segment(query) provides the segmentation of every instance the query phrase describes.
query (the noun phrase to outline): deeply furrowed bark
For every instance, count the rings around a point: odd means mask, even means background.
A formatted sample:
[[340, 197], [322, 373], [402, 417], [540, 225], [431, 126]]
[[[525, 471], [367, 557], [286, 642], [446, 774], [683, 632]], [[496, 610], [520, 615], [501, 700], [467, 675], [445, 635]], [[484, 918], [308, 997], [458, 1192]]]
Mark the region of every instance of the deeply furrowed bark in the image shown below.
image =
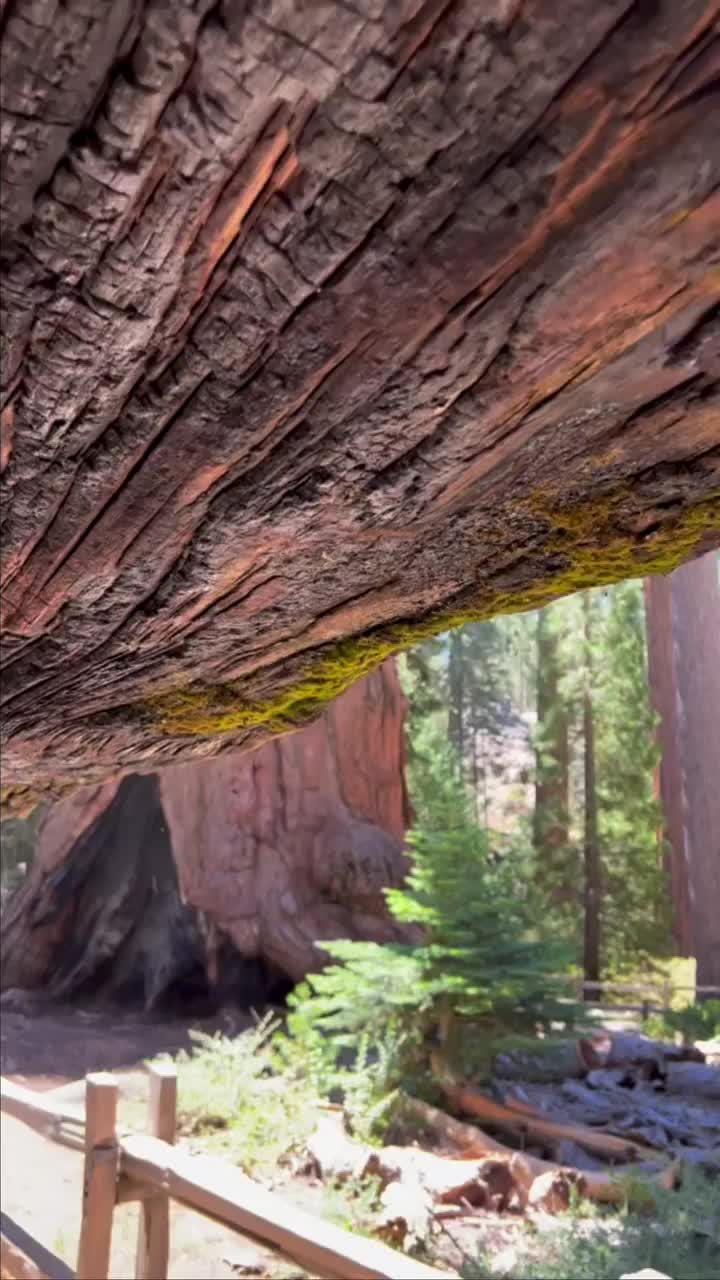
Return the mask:
[[713, 0], [525, 0], [521, 2], [333, 0], [302, 7], [282, 0], [109, 1], [10, 0], [2, 9], [2, 289], [4, 349], [1, 410], [4, 784], [61, 787], [252, 745], [299, 723], [370, 665], [426, 628], [532, 604], [595, 582], [663, 570], [720, 540], [720, 366], [718, 4]]
[[33, 989], [63, 997], [93, 994], [147, 1007], [231, 1002], [259, 1006], [322, 965], [324, 955], [315, 943], [338, 937], [398, 942], [409, 935], [389, 914], [383, 890], [401, 885], [408, 867], [404, 844], [408, 807], [403, 775], [405, 705], [393, 663], [387, 663], [336, 701], [316, 723], [248, 755], [168, 768], [161, 775], [135, 776], [76, 792], [49, 810], [42, 822], [28, 877], [5, 906], [0, 937], [0, 987]]

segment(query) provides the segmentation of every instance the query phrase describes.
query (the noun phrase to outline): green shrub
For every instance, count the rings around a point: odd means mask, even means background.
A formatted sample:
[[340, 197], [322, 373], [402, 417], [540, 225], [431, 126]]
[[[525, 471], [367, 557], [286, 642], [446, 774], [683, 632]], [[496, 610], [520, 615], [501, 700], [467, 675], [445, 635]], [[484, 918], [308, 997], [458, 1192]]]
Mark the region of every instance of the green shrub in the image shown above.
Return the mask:
[[720, 1000], [712, 999], [680, 1009], [673, 1009], [651, 1015], [643, 1024], [644, 1033], [658, 1039], [672, 1039], [676, 1033], [681, 1034], [686, 1042], [692, 1042], [720, 1038]]
[[[616, 1280], [618, 1276], [648, 1268], [653, 1268], [678, 1280], [707, 1280], [720, 1274], [720, 1223], [718, 1213], [717, 1187], [695, 1170], [684, 1174], [682, 1187], [677, 1191], [663, 1193], [653, 1215], [629, 1213], [615, 1214], [592, 1211], [575, 1212], [557, 1220], [555, 1228], [539, 1235], [530, 1228], [523, 1234], [516, 1250], [516, 1262], [512, 1272], [514, 1280]], [[491, 1256], [481, 1251], [475, 1258], [466, 1258], [461, 1269], [462, 1280], [489, 1280], [493, 1275]]]
[[380, 1206], [381, 1183], [379, 1179], [370, 1175], [359, 1178], [352, 1178], [341, 1180], [330, 1179], [323, 1183], [323, 1218], [355, 1234], [372, 1234], [373, 1220]]
[[573, 1022], [578, 1008], [563, 997], [563, 981], [548, 979], [545, 974], [562, 970], [570, 957], [532, 921], [532, 904], [518, 879], [516, 865], [495, 855], [484, 832], [465, 822], [455, 830], [413, 834], [414, 863], [405, 889], [386, 892], [391, 912], [402, 923], [422, 926], [424, 940], [414, 945], [340, 941], [321, 944], [334, 963], [306, 979], [289, 997], [288, 1029], [293, 1040], [304, 1048], [318, 1091], [340, 1088], [346, 1100], [361, 1093], [365, 1109], [377, 1105], [400, 1084], [421, 1093], [433, 1090], [429, 1064], [430, 1048], [441, 1041], [446, 1054], [451, 1053], [453, 1027], [460, 1021], [472, 1022], [484, 1067], [490, 1067], [494, 1038], [510, 1033], [547, 1031]]
[[318, 1098], [299, 1061], [279, 1056], [275, 1042], [280, 1024], [269, 1015], [233, 1039], [217, 1034], [213, 1036], [194, 1031], [189, 1032], [197, 1047], [192, 1052], [178, 1054], [178, 1109], [180, 1129], [186, 1134], [203, 1135], [203, 1145], [230, 1158], [248, 1172], [271, 1171], [283, 1156], [302, 1148], [314, 1122], [314, 1108]]

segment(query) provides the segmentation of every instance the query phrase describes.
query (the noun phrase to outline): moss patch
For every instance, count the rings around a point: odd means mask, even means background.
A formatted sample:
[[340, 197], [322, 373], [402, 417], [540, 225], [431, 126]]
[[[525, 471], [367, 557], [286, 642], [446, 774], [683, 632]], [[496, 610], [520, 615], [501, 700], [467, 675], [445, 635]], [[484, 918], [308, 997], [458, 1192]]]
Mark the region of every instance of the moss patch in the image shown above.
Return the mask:
[[660, 529], [640, 539], [617, 532], [617, 516], [628, 492], [618, 490], [591, 503], [557, 504], [535, 495], [524, 504], [525, 512], [549, 523], [549, 535], [538, 549], [544, 557], [564, 560], [564, 567], [521, 590], [501, 591], [483, 587], [459, 608], [442, 610], [412, 623], [391, 624], [365, 636], [342, 640], [309, 661], [302, 675], [266, 702], [244, 700], [240, 682], [213, 686], [191, 685], [150, 698], [145, 707], [156, 727], [165, 734], [208, 736], [264, 727], [273, 735], [297, 728], [388, 657], [437, 634], [471, 622], [483, 621], [495, 616], [539, 608], [559, 598], [587, 588], [608, 585], [630, 577], [669, 573], [686, 559], [706, 534], [720, 528], [720, 494], [714, 494]]
[[27, 818], [38, 805], [53, 803], [74, 789], [74, 783], [54, 780], [43, 784], [32, 785], [18, 784], [8, 784], [0, 787], [0, 818], [4, 821], [11, 818]]

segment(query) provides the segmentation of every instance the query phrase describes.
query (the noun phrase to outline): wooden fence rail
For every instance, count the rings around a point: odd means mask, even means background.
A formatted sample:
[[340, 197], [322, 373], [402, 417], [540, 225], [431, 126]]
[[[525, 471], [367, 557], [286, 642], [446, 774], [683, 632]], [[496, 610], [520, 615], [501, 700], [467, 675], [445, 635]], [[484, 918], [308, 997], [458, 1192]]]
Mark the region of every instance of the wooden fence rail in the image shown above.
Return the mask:
[[[293, 1207], [229, 1164], [209, 1157], [192, 1156], [175, 1148], [176, 1102], [176, 1068], [165, 1065], [151, 1067], [148, 1133], [140, 1136], [117, 1128], [118, 1085], [113, 1075], [98, 1073], [87, 1075], [85, 1110], [63, 1107], [4, 1079], [0, 1080], [0, 1110], [27, 1125], [51, 1141], [84, 1153], [83, 1203], [76, 1280], [108, 1280], [114, 1208], [119, 1204], [140, 1201], [140, 1221], [135, 1270], [135, 1280], [167, 1280], [170, 1242], [169, 1201], [173, 1199], [273, 1249], [324, 1280], [448, 1280], [454, 1274], [429, 1267], [378, 1242], [364, 1239]], [[4, 1215], [0, 1227], [2, 1280], [64, 1280], [74, 1274], [30, 1235]], [[636, 984], [577, 981], [576, 994], [615, 992], [643, 995], [643, 1011], [652, 1007], [648, 995], [661, 994], [661, 1007], [669, 1008], [674, 991], [720, 996], [720, 986], [683, 987], [669, 982]]]
[[[427, 1266], [379, 1242], [362, 1238], [295, 1208], [223, 1160], [187, 1154], [173, 1146], [176, 1117], [176, 1084], [174, 1067], [150, 1067], [150, 1099], [147, 1136], [119, 1130], [116, 1121], [118, 1086], [114, 1076], [101, 1072], [86, 1076], [86, 1113], [64, 1109], [4, 1079], [0, 1081], [0, 1108], [47, 1138], [84, 1152], [83, 1203], [76, 1280], [108, 1280], [113, 1219], [115, 1205], [139, 1200], [141, 1213], [135, 1272], [136, 1280], [167, 1280], [169, 1255], [169, 1204], [170, 1198], [259, 1242], [269, 1246], [323, 1280], [451, 1280], [453, 1273]], [[2, 1274], [13, 1280], [57, 1280], [73, 1274], [21, 1228], [25, 1246], [2, 1229]]]
[[16, 1280], [74, 1280], [74, 1274], [65, 1263], [26, 1232], [23, 1228], [4, 1212], [0, 1212], [0, 1271]]
[[[704, 985], [697, 986], [672, 983], [669, 979], [661, 982], [627, 983], [602, 980], [593, 980], [575, 979], [575, 997], [581, 1001], [596, 992], [597, 997], [595, 1003], [607, 1010], [614, 1009], [621, 1011], [641, 1013], [644, 1018], [654, 1011], [667, 1012], [671, 1007], [673, 998], [676, 993], [691, 992], [695, 995], [709, 995], [720, 998], [720, 986]], [[622, 999], [616, 1000], [613, 1004], [603, 998], [606, 994], [611, 997], [615, 995], [635, 995], [640, 997], [640, 1004], [634, 1004]], [[568, 985], [572, 985], [572, 979], [568, 979]]]

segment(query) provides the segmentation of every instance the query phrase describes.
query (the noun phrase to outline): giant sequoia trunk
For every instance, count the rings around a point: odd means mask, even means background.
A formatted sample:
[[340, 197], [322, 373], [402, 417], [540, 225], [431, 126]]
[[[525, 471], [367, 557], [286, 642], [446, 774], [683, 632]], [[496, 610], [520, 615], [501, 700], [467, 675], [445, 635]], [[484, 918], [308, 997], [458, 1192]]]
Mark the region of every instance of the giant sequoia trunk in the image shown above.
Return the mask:
[[648, 666], [651, 697], [658, 720], [657, 737], [660, 754], [658, 786], [663, 818], [664, 861], [667, 868], [672, 901], [674, 949], [678, 955], [689, 956], [692, 951], [689, 893], [689, 877], [686, 857], [682, 773], [678, 724], [678, 710], [672, 616], [672, 576], [645, 579], [644, 587], [647, 632]]
[[696, 956], [698, 984], [720, 986], [720, 787], [716, 784], [720, 771], [720, 592], [717, 556], [709, 555], [676, 571], [668, 581], [654, 580], [646, 585], [646, 613], [648, 625], [651, 689], [660, 720], [659, 736], [662, 753], [661, 792], [671, 853], [671, 878], [677, 933], [683, 952]]
[[672, 610], [682, 785], [685, 854], [688, 868], [690, 929], [698, 984], [720, 986], [720, 774], [720, 594], [717, 559], [713, 554], [676, 572], [672, 581]]
[[400, 884], [406, 868], [402, 842], [408, 814], [404, 781], [403, 700], [393, 663], [388, 663], [343, 696], [318, 722], [297, 734], [283, 737], [251, 754], [166, 769], [162, 775], [132, 776], [77, 793], [53, 806], [44, 820], [29, 878], [7, 905], [2, 922], [2, 987], [39, 988], [60, 995], [90, 992], [152, 1006], [176, 994], [186, 1007], [193, 997], [260, 1002], [322, 963], [315, 941], [339, 936], [385, 940], [401, 936], [384, 906], [383, 887]]
[[252, 746], [313, 716], [325, 701], [422, 628], [533, 604], [590, 583], [664, 569], [718, 538], [717, 240], [720, 172], [716, 0], [489, 0], [361, 0], [300, 5], [287, 0], [106, 0], [8, 0], [1, 8], [3, 397], [0, 401], [4, 634], [3, 764], [8, 804], [30, 802], [22, 786], [61, 787]]

